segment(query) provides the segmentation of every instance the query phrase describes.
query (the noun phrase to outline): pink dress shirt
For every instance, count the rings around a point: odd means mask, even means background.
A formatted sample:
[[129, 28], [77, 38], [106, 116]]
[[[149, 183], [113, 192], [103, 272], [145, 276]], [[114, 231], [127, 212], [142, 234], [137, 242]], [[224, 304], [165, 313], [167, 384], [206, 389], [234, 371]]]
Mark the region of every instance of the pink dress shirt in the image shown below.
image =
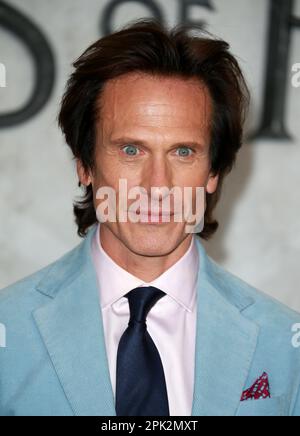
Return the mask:
[[112, 388], [115, 396], [116, 374], [116, 360], [119, 341], [129, 322], [129, 307], [128, 300], [124, 295], [138, 286], [155, 286], [167, 294], [153, 306], [147, 317], [147, 328], [160, 354], [164, 370], [168, 394], [170, 416], [191, 416], [193, 400], [196, 330], [197, 296], [196, 287], [199, 263], [198, 254], [194, 234], [188, 250], [178, 261], [157, 278], [149, 283], [144, 282], [122, 268], [111, 259], [101, 246], [100, 237], [100, 223], [92, 241], [92, 255], [98, 279], [101, 311], [102, 311], [104, 334]]

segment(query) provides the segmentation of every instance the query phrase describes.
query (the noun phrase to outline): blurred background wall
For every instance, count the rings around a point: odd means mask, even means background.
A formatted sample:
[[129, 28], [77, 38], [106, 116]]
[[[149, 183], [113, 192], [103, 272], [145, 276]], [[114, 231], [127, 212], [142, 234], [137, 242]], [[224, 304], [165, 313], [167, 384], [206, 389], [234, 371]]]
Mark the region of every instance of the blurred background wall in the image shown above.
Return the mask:
[[[91, 0], [10, 0], [0, 3], [0, 63], [6, 67], [5, 87], [0, 83], [0, 176], [0, 289], [53, 261], [80, 242], [73, 219], [72, 200], [80, 194], [72, 158], [57, 127], [56, 119], [61, 96], [73, 62], [88, 45], [109, 30], [116, 30], [130, 20], [160, 14], [169, 27], [181, 21], [204, 22], [208, 30], [229, 42], [233, 53], [237, 56], [248, 81], [252, 96], [252, 101], [247, 132], [261, 131], [255, 140], [246, 140], [234, 170], [225, 183], [223, 195], [216, 212], [220, 227], [214, 238], [205, 245], [210, 255], [227, 269], [251, 284], [273, 296], [300, 312], [300, 234], [299, 229], [300, 197], [298, 189], [300, 185], [300, 86], [294, 71], [300, 61], [300, 31], [299, 26], [300, 0], [281, 2], [281, 6], [289, 4], [294, 18], [288, 19], [290, 45], [281, 47], [281, 56], [287, 55], [286, 75], [276, 71], [276, 63], [270, 54], [277, 43], [273, 34], [270, 46], [270, 27], [271, 7], [280, 7], [280, 1], [264, 0], [210, 0], [194, 1], [172, 0], [134, 1]], [[262, 134], [260, 127], [264, 118], [266, 81], [267, 73], [276, 79], [269, 91], [273, 108], [272, 98], [278, 90], [278, 78], [284, 93], [278, 97], [282, 110], [285, 102], [284, 126], [274, 119], [272, 129]], [[42, 106], [35, 115], [22, 122], [22, 115], [10, 118], [3, 115], [26, 104], [36, 84], [37, 73], [44, 81], [43, 88], [37, 96], [46, 103], [36, 100], [33, 105]], [[16, 30], [25, 23], [12, 13], [7, 20], [7, 5], [15, 9], [37, 26], [18, 35]], [[35, 62], [33, 48], [27, 45], [35, 39]], [[11, 30], [11, 18], [16, 29]]]

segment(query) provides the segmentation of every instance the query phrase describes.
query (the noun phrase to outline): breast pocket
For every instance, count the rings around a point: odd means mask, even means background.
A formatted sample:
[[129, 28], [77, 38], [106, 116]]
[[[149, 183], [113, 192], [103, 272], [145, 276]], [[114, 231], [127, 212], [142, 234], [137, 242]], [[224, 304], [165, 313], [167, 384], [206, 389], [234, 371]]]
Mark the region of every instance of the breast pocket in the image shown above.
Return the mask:
[[237, 411], [236, 416], [284, 416], [285, 409], [284, 404], [285, 404], [284, 400], [284, 396], [279, 396], [271, 398], [256, 400], [249, 400], [241, 402]]

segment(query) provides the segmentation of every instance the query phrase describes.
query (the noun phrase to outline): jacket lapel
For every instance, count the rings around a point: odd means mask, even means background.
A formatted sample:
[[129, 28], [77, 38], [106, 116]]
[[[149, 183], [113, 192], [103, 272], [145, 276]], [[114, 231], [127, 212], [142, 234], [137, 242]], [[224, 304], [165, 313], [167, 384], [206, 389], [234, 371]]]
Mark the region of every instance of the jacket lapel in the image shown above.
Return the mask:
[[91, 239], [94, 232], [91, 228], [85, 240], [77, 247], [65, 256], [61, 262], [54, 264], [48, 275], [38, 284], [38, 291], [50, 297], [50, 302], [34, 312], [34, 317], [62, 387], [75, 415], [110, 416], [116, 416], [106, 353], [101, 311], [99, 302], [97, 280], [90, 253]]
[[257, 325], [243, 316], [241, 312], [247, 307], [253, 304], [253, 300], [244, 292], [240, 293], [239, 284], [228, 277], [228, 280], [224, 280], [224, 272], [220, 273], [219, 268], [215, 262], [208, 257], [200, 241], [196, 238], [199, 252], [200, 264], [197, 289], [197, 321], [194, 394], [192, 416], [230, 416], [235, 415], [248, 375], [256, 346], [259, 329]]

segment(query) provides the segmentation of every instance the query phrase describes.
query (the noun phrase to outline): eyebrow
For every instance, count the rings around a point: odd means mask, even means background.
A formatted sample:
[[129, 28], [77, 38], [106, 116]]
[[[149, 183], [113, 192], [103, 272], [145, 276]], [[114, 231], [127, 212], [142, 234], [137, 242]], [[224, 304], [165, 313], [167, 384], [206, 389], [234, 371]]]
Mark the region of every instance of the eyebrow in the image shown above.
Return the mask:
[[[132, 144], [140, 146], [147, 146], [147, 142], [133, 138], [129, 137], [119, 137], [121, 138], [111, 139], [110, 142], [113, 145], [120, 145], [129, 143]], [[202, 143], [193, 141], [181, 141], [171, 145], [174, 147], [185, 146], [189, 146], [199, 148], [204, 148], [204, 146]]]

